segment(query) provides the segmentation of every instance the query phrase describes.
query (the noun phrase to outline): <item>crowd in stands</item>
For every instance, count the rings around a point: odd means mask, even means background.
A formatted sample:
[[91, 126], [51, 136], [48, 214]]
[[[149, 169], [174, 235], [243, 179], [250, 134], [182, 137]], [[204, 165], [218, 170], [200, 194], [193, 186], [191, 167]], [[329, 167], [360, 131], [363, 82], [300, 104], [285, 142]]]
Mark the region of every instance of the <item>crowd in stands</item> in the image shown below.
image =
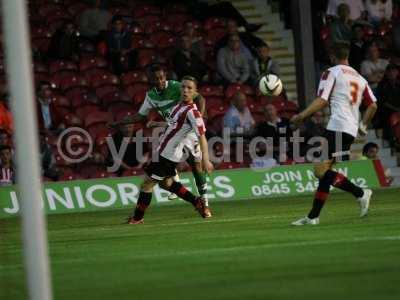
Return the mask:
[[[48, 181], [133, 175], [141, 173], [142, 162], [134, 155], [136, 145], [131, 141], [119, 170], [110, 174], [105, 167], [113, 164], [107, 145], [107, 137], [111, 137], [118, 147], [124, 138], [133, 136], [138, 129], [143, 129], [146, 136], [152, 132], [142, 124], [122, 126], [118, 131], [107, 128], [106, 123], [136, 113], [150, 85], [146, 71], [149, 65], [157, 63], [167, 70], [169, 79], [179, 80], [186, 75], [193, 75], [200, 82], [199, 91], [207, 100], [207, 131], [209, 136], [221, 135], [223, 127], [229, 128], [232, 136], [248, 138], [256, 136], [269, 137], [290, 136], [289, 118], [298, 111], [297, 105], [284, 95], [280, 97], [261, 96], [256, 88], [259, 76], [266, 73], [280, 75], [279, 62], [272, 57], [269, 45], [253, 34], [262, 24], [249, 24], [229, 2], [223, 1], [213, 4], [202, 1], [191, 1], [57, 0], [31, 0], [29, 4], [29, 16], [36, 88], [38, 124], [40, 131], [40, 149], [42, 160], [43, 177]], [[382, 49], [386, 36], [397, 29], [395, 22], [391, 23], [389, 1], [367, 1], [368, 15], [364, 8], [360, 10], [353, 0], [343, 1], [336, 0], [329, 3], [324, 27], [319, 28], [319, 32], [325, 32], [324, 43], [328, 52], [330, 43], [336, 40], [352, 42], [352, 59], [354, 66], [374, 84], [374, 88], [385, 101], [384, 109], [391, 112], [400, 108], [392, 96], [398, 89], [398, 73], [395, 74], [396, 54]], [[70, 163], [63, 158], [57, 147], [58, 137], [63, 130], [70, 127], [80, 127], [88, 131], [94, 144], [94, 150], [89, 159], [79, 163]], [[8, 105], [8, 93], [3, 58], [0, 59], [0, 155], [8, 158], [8, 150], [12, 151], [13, 124]], [[300, 130], [310, 138], [323, 130], [323, 115], [317, 114]], [[279, 157], [279, 147], [274, 144], [273, 157], [268, 158], [266, 164], [285, 163], [293, 163], [289, 146], [284, 158]], [[252, 161], [245, 157], [244, 161], [219, 164], [218, 168], [248, 167]], [[73, 142], [72, 148], [85, 150], [90, 146], [87, 137], [83, 136]], [[7, 159], [1, 160], [1, 170], [14, 174], [11, 154], [9, 164]], [[8, 180], [12, 182], [15, 175], [8, 176], [2, 171], [1, 181]], [[158, 119], [155, 111], [149, 119]], [[372, 39], [370, 31], [375, 35], [380, 39]], [[317, 59], [321, 67], [326, 61]], [[259, 148], [257, 152], [262, 153], [267, 149]], [[259, 165], [264, 162], [252, 162]], [[384, 29], [385, 35], [379, 33]], [[222, 149], [214, 149], [216, 153]]]
[[390, 141], [391, 145], [399, 149], [400, 131], [397, 127], [400, 109], [399, 92], [400, 44], [400, 2], [396, 0], [330, 0], [326, 1], [312, 1], [315, 49], [317, 77], [329, 65], [329, 53], [331, 45], [337, 42], [347, 42], [350, 46], [350, 65], [366, 78], [378, 99], [378, 112], [373, 122], [374, 128], [383, 128], [383, 138]]

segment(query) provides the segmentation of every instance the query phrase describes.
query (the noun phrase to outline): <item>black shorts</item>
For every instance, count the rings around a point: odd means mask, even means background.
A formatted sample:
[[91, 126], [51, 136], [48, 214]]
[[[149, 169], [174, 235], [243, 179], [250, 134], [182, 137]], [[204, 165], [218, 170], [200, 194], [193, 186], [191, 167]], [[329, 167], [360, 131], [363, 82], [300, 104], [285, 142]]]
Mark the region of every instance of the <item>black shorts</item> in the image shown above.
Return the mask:
[[[355, 139], [352, 135], [342, 132], [338, 132], [329, 130], [325, 130], [324, 136], [328, 144], [323, 146], [327, 148], [322, 150], [322, 155], [328, 154], [328, 159], [335, 159], [335, 161], [344, 161], [349, 160], [350, 156], [350, 149]], [[324, 150], [327, 149], [327, 153], [326, 150]]]
[[158, 181], [161, 181], [166, 178], [173, 177], [177, 174], [176, 169], [177, 163], [169, 160], [161, 156], [159, 156], [157, 161], [151, 161], [149, 165], [147, 165], [144, 169], [145, 173], [151, 178]]

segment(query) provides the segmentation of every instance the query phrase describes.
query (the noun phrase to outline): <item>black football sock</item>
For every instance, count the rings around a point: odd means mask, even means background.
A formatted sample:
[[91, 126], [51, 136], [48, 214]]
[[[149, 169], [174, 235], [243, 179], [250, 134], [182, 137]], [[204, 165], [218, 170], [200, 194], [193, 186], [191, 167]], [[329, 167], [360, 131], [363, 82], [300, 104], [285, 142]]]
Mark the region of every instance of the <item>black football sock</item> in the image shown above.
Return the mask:
[[195, 195], [189, 191], [179, 182], [174, 181], [171, 186], [167, 189], [168, 191], [175, 194], [179, 197], [193, 204], [194, 205], [196, 205], [197, 201], [197, 199]]
[[319, 217], [321, 211], [329, 195], [330, 190], [330, 186], [333, 180], [333, 176], [330, 174], [325, 173], [325, 175], [319, 180], [319, 184], [316, 192], [315, 195], [312, 208], [308, 215], [309, 218], [311, 219]]
[[364, 191], [359, 187], [352, 183], [347, 177], [340, 173], [330, 170], [327, 173], [329, 172], [335, 175], [334, 179], [332, 183], [333, 186], [342, 190], [350, 193], [357, 198], [359, 198], [363, 196], [364, 195]]
[[133, 216], [134, 220], [140, 220], [144, 217], [145, 211], [150, 204], [152, 196], [152, 193], [148, 193], [141, 191], [139, 194], [139, 198], [138, 198], [136, 207], [134, 211], [134, 215]]

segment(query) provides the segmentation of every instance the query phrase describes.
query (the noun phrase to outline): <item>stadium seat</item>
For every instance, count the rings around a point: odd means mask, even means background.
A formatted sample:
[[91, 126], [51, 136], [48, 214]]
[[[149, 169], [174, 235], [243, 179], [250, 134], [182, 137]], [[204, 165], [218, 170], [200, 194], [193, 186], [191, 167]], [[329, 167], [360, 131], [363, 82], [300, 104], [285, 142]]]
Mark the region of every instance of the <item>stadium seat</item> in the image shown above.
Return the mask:
[[58, 180], [61, 181], [70, 181], [81, 180], [85, 179], [84, 177], [79, 174], [72, 171], [70, 172], [65, 172], [60, 176]]
[[34, 76], [35, 83], [36, 85], [41, 81], [51, 82], [51, 76], [47, 73], [35, 73]]
[[108, 64], [106, 60], [102, 57], [98, 56], [94, 56], [90, 57], [82, 57], [79, 62], [79, 67], [80, 71], [84, 71], [95, 68], [107, 68]]
[[212, 18], [208, 18], [204, 23], [204, 25], [203, 27], [205, 31], [209, 31], [213, 29], [220, 28], [225, 28], [225, 23], [224, 19], [217, 17], [210, 17]]
[[224, 115], [227, 109], [227, 105], [219, 105], [217, 106], [212, 106], [207, 108], [207, 113], [208, 119], [212, 119], [218, 116], [223, 115]]
[[228, 169], [244, 168], [248, 167], [248, 165], [244, 163], [234, 162], [223, 162], [216, 166], [216, 168], [217, 170]]
[[32, 49], [34, 52], [47, 53], [49, 49], [50, 43], [51, 42], [50, 38], [44, 37], [46, 38], [34, 38], [32, 41]]
[[57, 61], [52, 61], [49, 65], [49, 70], [50, 74], [54, 74], [59, 72], [62, 71], [78, 71], [78, 67], [75, 62], [71, 61], [63, 60], [55, 60]]
[[52, 98], [52, 102], [53, 102], [55, 106], [62, 107], [70, 109], [71, 107], [71, 103], [69, 99], [62, 95], [53, 93]]
[[251, 86], [243, 84], [236, 84], [236, 83], [228, 86], [225, 92], [225, 96], [230, 99], [231, 98], [233, 97], [235, 93], [239, 91], [245, 94], [246, 95], [251, 96], [255, 95], [254, 89]]
[[145, 16], [152, 15], [161, 15], [162, 13], [161, 9], [158, 6], [146, 4], [142, 4], [144, 5], [139, 5], [134, 9], [133, 14], [134, 17], [139, 19]]
[[[149, 84], [145, 83], [136, 83], [125, 87], [125, 91], [136, 103], [136, 101], [134, 98], [136, 94], [140, 92], [142, 93], [141, 95], [145, 94], [145, 93], [149, 88], [150, 87]], [[142, 101], [145, 99], [143, 98], [141, 101]]]
[[87, 55], [85, 56], [82, 57], [93, 57], [96, 53], [97, 48], [95, 44], [86, 40], [81, 40], [78, 45], [81, 56], [83, 55]]
[[167, 17], [167, 21], [170, 25], [171, 23], [172, 28], [175, 33], [179, 33], [183, 31], [184, 27], [187, 22], [192, 20], [191, 16], [187, 14], [179, 13], [172, 13], [174, 14], [169, 14]]
[[157, 57], [156, 51], [155, 51], [151, 49], [140, 49], [138, 54], [138, 58], [137, 65], [141, 68], [145, 67], [155, 61]]
[[214, 97], [223, 97], [224, 95], [224, 90], [222, 85], [204, 85], [199, 88], [199, 92], [202, 96], [207, 97], [213, 96]]
[[135, 24], [129, 27], [129, 32], [133, 35], [138, 35], [143, 36], [144, 32], [144, 30], [142, 26], [138, 24]]
[[48, 39], [52, 37], [52, 32], [48, 29], [50, 28], [42, 26], [39, 26], [31, 28], [31, 38], [33, 39], [37, 39], [44, 38]]
[[86, 105], [76, 108], [75, 113], [79, 118], [83, 120], [90, 114], [96, 113], [97, 112], [101, 112], [100, 107], [96, 105], [92, 104], [84, 104]]
[[115, 75], [111, 73], [107, 72], [96, 72], [90, 75], [89, 84], [94, 88], [98, 88], [104, 86], [115, 86], [119, 85], [119, 78]]
[[123, 171], [122, 176], [122, 177], [139, 176], [144, 174], [144, 171], [142, 167], [138, 167], [134, 168], [131, 168], [133, 169]]
[[113, 121], [113, 117], [111, 113], [98, 111], [94, 111], [89, 114], [88, 114], [84, 120], [84, 124], [86, 128], [90, 128], [88, 127], [98, 124], [106, 124], [109, 122]]
[[106, 95], [112, 93], [120, 92], [121, 91], [119, 86], [115, 85], [103, 85], [105, 86], [101, 86], [95, 89], [95, 92], [98, 98], [101, 99]]
[[121, 81], [122, 85], [128, 85], [136, 83], [146, 83], [149, 81], [145, 72], [140, 70], [134, 70], [136, 71], [132, 71], [122, 74], [121, 77]]
[[62, 80], [66, 77], [76, 76], [80, 76], [79, 75], [76, 71], [68, 70], [62, 70], [49, 76], [49, 82], [54, 85], [55, 85], [56, 88], [60, 88]]
[[[49, 71], [49, 67], [44, 63], [38, 62], [34, 62], [34, 64], [33, 69], [35, 73], [48, 73]], [[2, 60], [0, 60], [0, 72], [3, 72], [4, 70], [4, 64]]]
[[179, 3], [169, 3], [164, 9], [164, 11], [165, 15], [174, 14], [172, 13], [177, 13], [186, 14], [188, 11], [188, 9], [186, 5]]
[[171, 34], [167, 32], [161, 31], [151, 33], [150, 40], [157, 48], [165, 48], [172, 47], [176, 45], [176, 41], [175, 37]]
[[80, 2], [76, 2], [71, 4], [70, 4], [67, 9], [68, 13], [72, 16], [80, 16], [78, 15], [89, 7], [86, 3]]
[[63, 116], [63, 123], [64, 123], [66, 127], [82, 127], [83, 125], [82, 119], [76, 114], [70, 113], [68, 113]]
[[104, 107], [107, 108], [111, 107], [113, 105], [121, 103], [125, 103], [132, 104], [132, 100], [129, 96], [129, 95], [124, 92], [120, 91], [115, 91], [117, 92], [112, 92], [104, 95], [101, 99]]
[[62, 79], [60, 83], [60, 88], [64, 91], [76, 87], [86, 87], [89, 85], [88, 84], [85, 78], [79, 75], [68, 75]]
[[135, 115], [137, 111], [132, 109], [124, 109], [122, 110], [116, 111], [114, 114], [115, 118], [113, 119], [117, 120], [121, 120], [126, 117]]
[[132, 39], [132, 47], [136, 48], [137, 49], [143, 49], [141, 48], [150, 49], [154, 49], [155, 47], [154, 43], [148, 39], [142, 36], [134, 36]]
[[92, 179], [99, 178], [113, 178], [118, 176], [114, 173], [109, 172], [106, 170], [100, 170], [98, 171], [93, 172], [95, 173], [90, 173], [88, 177], [88, 178]]
[[41, 4], [38, 10], [39, 15], [40, 15], [43, 17], [45, 17], [49, 15], [52, 15], [58, 12], [59, 11], [65, 11], [65, 7], [61, 4], [52, 2], [52, 3]]

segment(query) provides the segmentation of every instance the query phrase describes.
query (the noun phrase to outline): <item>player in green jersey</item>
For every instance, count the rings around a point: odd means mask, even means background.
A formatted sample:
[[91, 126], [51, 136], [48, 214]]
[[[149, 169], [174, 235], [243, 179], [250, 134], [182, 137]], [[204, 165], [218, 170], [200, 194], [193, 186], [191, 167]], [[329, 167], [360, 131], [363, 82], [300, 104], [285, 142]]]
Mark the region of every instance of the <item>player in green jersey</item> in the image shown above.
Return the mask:
[[[155, 64], [150, 67], [150, 81], [153, 86], [147, 93], [143, 103], [139, 110], [135, 115], [126, 117], [123, 120], [113, 123], [114, 126], [145, 121], [151, 109], [155, 109], [167, 123], [172, 110], [181, 100], [181, 83], [173, 80], [167, 80], [165, 71], [159, 64]], [[185, 142], [185, 149], [189, 155], [188, 162], [192, 169], [193, 176], [194, 176], [198, 192], [203, 199], [207, 207], [208, 207], [207, 190], [206, 174], [203, 171], [201, 163], [201, 152], [199, 146], [199, 142], [193, 131], [193, 135], [189, 135]], [[205, 110], [205, 100], [199, 93], [194, 100], [201, 114], [204, 116]], [[149, 121], [146, 127], [152, 127], [163, 126], [166, 122], [157, 122]], [[210, 218], [211, 216], [211, 212], [208, 208], [207, 210]], [[178, 181], [179, 177], [174, 179]]]

